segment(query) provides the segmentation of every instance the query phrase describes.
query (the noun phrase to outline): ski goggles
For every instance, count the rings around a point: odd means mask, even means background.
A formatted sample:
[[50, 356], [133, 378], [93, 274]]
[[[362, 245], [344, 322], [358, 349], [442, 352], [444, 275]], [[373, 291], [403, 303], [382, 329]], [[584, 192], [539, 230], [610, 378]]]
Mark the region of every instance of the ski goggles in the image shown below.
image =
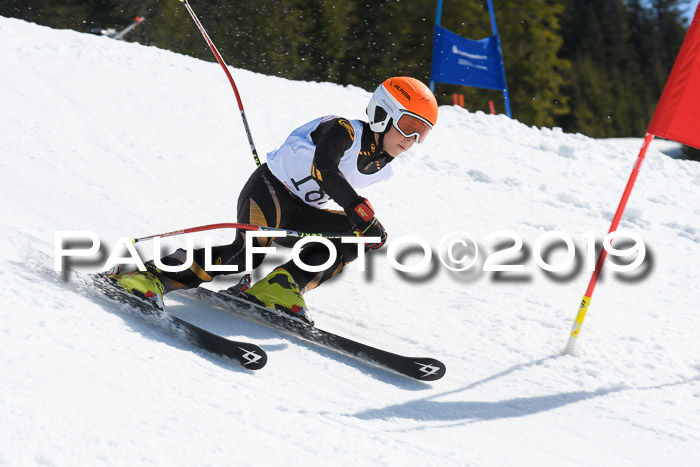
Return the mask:
[[399, 118], [393, 121], [393, 126], [405, 137], [409, 138], [414, 137], [417, 142], [422, 143], [425, 139], [432, 128], [432, 124], [423, 118], [416, 115], [405, 112], [401, 112]]

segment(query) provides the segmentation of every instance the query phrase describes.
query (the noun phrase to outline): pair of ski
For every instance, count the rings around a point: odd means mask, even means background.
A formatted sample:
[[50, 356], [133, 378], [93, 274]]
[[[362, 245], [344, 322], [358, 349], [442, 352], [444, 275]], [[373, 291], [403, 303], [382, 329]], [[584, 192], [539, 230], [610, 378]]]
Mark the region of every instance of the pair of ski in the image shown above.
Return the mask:
[[[276, 310], [265, 308], [226, 291], [216, 292], [201, 287], [191, 290], [177, 293], [195, 297], [208, 304], [259, 323], [264, 324], [325, 347], [419, 380], [428, 381], [436, 380], [444, 376], [446, 369], [444, 364], [434, 358], [416, 357], [409, 357], [389, 352], [298, 322]], [[264, 350], [255, 344], [231, 340], [196, 326], [148, 303], [116, 286], [102, 274], [91, 276], [94, 285], [107, 296], [117, 301], [125, 302], [137, 311], [153, 317], [171, 328], [196, 346], [218, 355], [222, 355], [238, 361], [245, 368], [252, 370], [263, 368], [268, 360]]]

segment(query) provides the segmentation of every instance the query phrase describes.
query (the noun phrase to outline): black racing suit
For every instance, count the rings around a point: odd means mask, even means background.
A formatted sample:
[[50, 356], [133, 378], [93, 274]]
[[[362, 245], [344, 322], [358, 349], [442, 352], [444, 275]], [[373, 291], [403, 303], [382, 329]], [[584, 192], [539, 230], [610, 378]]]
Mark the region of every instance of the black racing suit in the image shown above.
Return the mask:
[[[353, 226], [345, 212], [321, 209], [309, 206], [286, 188], [270, 171], [266, 163], [253, 172], [240, 193], [237, 208], [237, 221], [241, 223], [273, 227], [303, 232], [352, 233]], [[338, 165], [342, 157], [352, 144], [354, 135], [348, 132], [348, 120], [336, 118], [320, 123], [311, 135], [315, 148], [311, 174], [322, 189], [341, 207], [349, 208], [361, 199], [339, 170]], [[322, 272], [308, 272], [298, 267], [292, 260], [281, 266], [289, 272], [302, 290], [309, 290], [340, 272], [345, 265], [357, 258], [357, 244], [341, 243], [341, 239], [330, 239], [336, 248], [337, 254], [336, 261]], [[195, 249], [193, 266], [183, 271], [174, 273], [157, 270], [152, 261], [147, 262], [147, 267], [161, 278], [167, 291], [179, 288], [193, 288], [225, 272], [204, 270], [205, 249]], [[375, 173], [394, 159], [386, 153], [381, 151], [375, 143], [375, 133], [370, 130], [368, 123], [362, 122], [363, 128], [358, 170], [366, 174]], [[245, 270], [245, 230], [238, 230], [233, 243], [212, 248], [212, 265], [236, 265], [241, 272]], [[317, 266], [325, 263], [329, 256], [328, 249], [323, 245], [313, 242], [304, 247], [298, 256], [301, 261], [309, 266]], [[292, 246], [298, 238], [278, 237], [259, 237], [252, 239], [252, 245], [259, 247], [269, 247], [273, 241], [283, 246]], [[161, 259], [164, 265], [176, 266], [185, 263], [186, 252], [181, 249]], [[258, 267], [264, 258], [264, 253], [254, 253], [252, 268]]]

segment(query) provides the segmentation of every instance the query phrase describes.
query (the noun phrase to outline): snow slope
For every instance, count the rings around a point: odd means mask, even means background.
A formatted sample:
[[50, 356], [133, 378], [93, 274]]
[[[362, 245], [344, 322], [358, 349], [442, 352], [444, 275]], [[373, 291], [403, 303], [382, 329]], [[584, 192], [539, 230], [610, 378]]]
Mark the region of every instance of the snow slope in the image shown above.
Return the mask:
[[[367, 273], [350, 264], [341, 276], [306, 295], [319, 327], [397, 352], [439, 358], [448, 365], [446, 378], [431, 384], [410, 380], [178, 296], [165, 297], [170, 312], [220, 334], [257, 343], [268, 351], [269, 365], [255, 374], [198, 349], [97, 298], [78, 294], [51, 272], [55, 231], [92, 230], [109, 250], [121, 236], [139, 236], [210, 223], [235, 221], [236, 198], [254, 165], [231, 90], [219, 65], [152, 48], [0, 18], [0, 221], [3, 239], [0, 258], [0, 465], [48, 465], [696, 465], [700, 459], [700, 346], [698, 342], [700, 277], [700, 163], [669, 158], [658, 151], [667, 142], [653, 142], [620, 226], [642, 236], [650, 254], [640, 270], [625, 275], [606, 270], [595, 292], [575, 357], [561, 354], [590, 275], [583, 267], [558, 281], [545, 275], [531, 257], [536, 238], [555, 229], [572, 236], [585, 267], [585, 231], [603, 239], [642, 142], [594, 139], [553, 129], [528, 127], [508, 118], [444, 106], [430, 139], [395, 161], [395, 178], [362, 192], [372, 201], [393, 242], [412, 234], [426, 240], [436, 252], [446, 233], [466, 231], [478, 241], [482, 254], [473, 270], [456, 274], [434, 259], [428, 268], [405, 277], [388, 264], [386, 248], [371, 255]], [[262, 157], [298, 125], [326, 113], [362, 119], [369, 94], [359, 88], [286, 80], [233, 69], [257, 147]], [[501, 274], [480, 271], [486, 255], [498, 248], [488, 234], [510, 229], [522, 237], [529, 250], [506, 258], [525, 265], [525, 272]], [[281, 248], [254, 275], [260, 277], [288, 256]], [[216, 289], [230, 285], [237, 275], [207, 285]], [[184, 244], [180, 236], [163, 243], [168, 250]], [[228, 241], [232, 231], [218, 231], [214, 242]], [[104, 255], [82, 269], [100, 270]], [[149, 259], [151, 246], [145, 243], [139, 250]], [[405, 263], [418, 262], [418, 255], [408, 253]]]

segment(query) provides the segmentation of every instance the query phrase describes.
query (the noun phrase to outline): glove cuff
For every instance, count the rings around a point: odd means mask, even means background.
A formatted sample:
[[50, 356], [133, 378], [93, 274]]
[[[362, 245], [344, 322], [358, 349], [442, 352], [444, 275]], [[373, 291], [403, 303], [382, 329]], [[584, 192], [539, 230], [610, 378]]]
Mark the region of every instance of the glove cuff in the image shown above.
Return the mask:
[[365, 198], [360, 198], [356, 203], [345, 209], [346, 214], [347, 214], [354, 225], [362, 224], [370, 222], [375, 216], [374, 210], [372, 206], [369, 201]]

